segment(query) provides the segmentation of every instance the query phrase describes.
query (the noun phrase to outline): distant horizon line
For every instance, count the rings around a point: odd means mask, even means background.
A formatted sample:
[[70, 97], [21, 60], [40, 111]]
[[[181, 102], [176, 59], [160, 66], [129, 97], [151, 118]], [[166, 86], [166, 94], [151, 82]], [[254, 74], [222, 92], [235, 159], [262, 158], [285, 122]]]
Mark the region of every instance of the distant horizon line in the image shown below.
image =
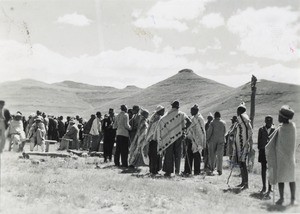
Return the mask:
[[[19, 78], [21, 79], [2, 81], [0, 79], [0, 84], [12, 82], [25, 81], [27, 81], [26, 80], [39, 82], [51, 85], [67, 82], [71, 82], [95, 87], [104, 87], [118, 89], [125, 89], [131, 87], [133, 87], [139, 89], [145, 89], [150, 87], [160, 82], [165, 80], [178, 74], [179, 72], [176, 73], [176, 74], [161, 80], [146, 87], [140, 87], [132, 84], [126, 85], [127, 86], [121, 88], [109, 85], [97, 85], [89, 83], [84, 82], [80, 82], [68, 79], [63, 80], [58, 82], [48, 82], [40, 80], [38, 80], [34, 78]], [[235, 87], [229, 85], [221, 82], [204, 77], [200, 76], [194, 72], [193, 73], [202, 78], [204, 78], [218, 83], [229, 87], [235, 89], [236, 89], [242, 86], [250, 83], [250, 81], [247, 82]], [[264, 79], [258, 79], [257, 82], [266, 81], [272, 82], [285, 84], [292, 85], [300, 86], [300, 84], [291, 83], [285, 82], [280, 82], [272, 80]]]

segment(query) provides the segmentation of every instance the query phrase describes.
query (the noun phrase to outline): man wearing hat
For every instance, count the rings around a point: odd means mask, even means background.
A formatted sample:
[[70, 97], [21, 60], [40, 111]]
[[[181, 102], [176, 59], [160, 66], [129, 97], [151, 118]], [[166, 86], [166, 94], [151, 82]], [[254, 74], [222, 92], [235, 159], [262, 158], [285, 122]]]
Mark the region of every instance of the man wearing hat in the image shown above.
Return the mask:
[[5, 104], [5, 101], [1, 100], [0, 101], [0, 154], [2, 153], [5, 146], [6, 138], [5, 136], [5, 132], [9, 126], [9, 123], [11, 119], [11, 116], [9, 110], [4, 108]]
[[210, 170], [208, 173], [210, 176], [213, 172], [216, 164], [217, 166], [217, 171], [219, 175], [222, 175], [223, 156], [223, 152], [225, 141], [226, 127], [226, 123], [221, 118], [221, 114], [217, 110], [214, 115], [214, 119], [210, 124], [209, 128], [207, 132], [207, 137], [209, 156], [209, 160]]
[[150, 144], [149, 145], [149, 149], [148, 153], [149, 159], [149, 170], [152, 176], [156, 175], [161, 168], [161, 160], [160, 155], [157, 154], [158, 146], [158, 144], [154, 137], [157, 126], [159, 121], [164, 114], [165, 113], [165, 109], [163, 106], [159, 105], [158, 105], [155, 110], [154, 114], [150, 118], [148, 130], [146, 138], [146, 143]]
[[[259, 129], [258, 134], [258, 149], [259, 151], [258, 162], [262, 163], [261, 164], [261, 174], [263, 187], [261, 191], [262, 194], [266, 192], [266, 180], [267, 162], [265, 152], [265, 147], [268, 143], [270, 138], [270, 135], [274, 132], [275, 128], [273, 126], [273, 118], [269, 115], [265, 117], [265, 125]], [[271, 191], [271, 185], [269, 183], [268, 191], [268, 195]]]
[[28, 137], [30, 140], [30, 151], [33, 151], [35, 146], [41, 146], [41, 151], [44, 152], [45, 152], [45, 141], [46, 131], [42, 116], [38, 116], [35, 118], [35, 122], [31, 127], [29, 131]]
[[129, 117], [127, 113], [127, 106], [125, 105], [121, 105], [121, 112], [117, 115], [115, 119], [115, 123], [113, 124], [113, 128], [116, 129], [116, 149], [114, 157], [114, 162], [116, 166], [120, 166], [120, 156], [121, 154], [122, 167], [128, 167], [128, 158], [129, 138], [129, 131], [131, 130], [131, 126], [129, 124]]
[[187, 174], [191, 174], [192, 172], [192, 167], [194, 161], [194, 175], [199, 175], [200, 173], [201, 156], [200, 153], [202, 149], [206, 147], [206, 139], [205, 124], [203, 116], [199, 113], [199, 108], [197, 104], [195, 104], [191, 109], [191, 124], [187, 130], [187, 136], [185, 140], [186, 144], [186, 146], [187, 152], [186, 150], [185, 164], [184, 173]]
[[158, 153], [161, 154], [165, 151], [164, 161], [163, 165], [163, 169], [166, 177], [170, 177], [174, 170], [174, 164], [175, 166], [175, 174], [179, 175], [180, 169], [180, 165], [182, 153], [182, 142], [183, 136], [187, 128], [190, 126], [191, 122], [187, 115], [179, 110], [179, 102], [176, 100], [171, 103], [172, 109], [159, 121], [156, 138], [158, 142]]
[[278, 121], [281, 123], [277, 129], [273, 133], [270, 137], [270, 141], [265, 148], [267, 163], [268, 163], [269, 179], [270, 183], [274, 185], [274, 184], [278, 183], [280, 197], [276, 204], [281, 206], [284, 202], [284, 183], [289, 182], [290, 189], [291, 195], [291, 205], [296, 204], [295, 200], [296, 182], [296, 148], [297, 150], [296, 141], [296, 126], [294, 122], [290, 122], [294, 115], [294, 111], [287, 105], [283, 105], [279, 111]]
[[246, 112], [246, 107], [244, 102], [243, 102], [238, 106], [237, 111], [237, 116], [238, 120], [235, 127], [236, 129], [236, 134], [235, 138], [236, 140], [235, 142], [233, 154], [237, 163], [239, 163], [241, 172], [242, 180], [241, 184], [240, 184], [236, 187], [240, 187], [242, 191], [243, 190], [248, 189], [248, 171], [246, 163], [247, 158], [250, 150], [252, 150], [252, 144], [253, 146], [252, 137], [252, 133], [253, 135], [252, 129], [251, 122]]
[[108, 158], [110, 162], [112, 159], [112, 154], [113, 146], [115, 141], [116, 131], [117, 130], [113, 129], [113, 126], [115, 119], [114, 109], [110, 108], [109, 111], [108, 115], [107, 117], [103, 119], [102, 125], [102, 129], [104, 134], [103, 146], [104, 154], [104, 162], [108, 162], [107, 161]]

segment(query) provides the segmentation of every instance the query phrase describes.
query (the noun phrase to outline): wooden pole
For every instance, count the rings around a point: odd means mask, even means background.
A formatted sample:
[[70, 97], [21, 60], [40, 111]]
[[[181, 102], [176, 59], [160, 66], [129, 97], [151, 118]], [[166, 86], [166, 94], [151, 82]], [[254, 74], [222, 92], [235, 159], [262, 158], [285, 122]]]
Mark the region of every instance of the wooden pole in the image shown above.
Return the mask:
[[257, 78], [253, 75], [252, 74], [251, 83], [251, 102], [250, 117], [252, 127], [253, 127], [255, 114], [255, 102], [256, 90], [256, 86]]

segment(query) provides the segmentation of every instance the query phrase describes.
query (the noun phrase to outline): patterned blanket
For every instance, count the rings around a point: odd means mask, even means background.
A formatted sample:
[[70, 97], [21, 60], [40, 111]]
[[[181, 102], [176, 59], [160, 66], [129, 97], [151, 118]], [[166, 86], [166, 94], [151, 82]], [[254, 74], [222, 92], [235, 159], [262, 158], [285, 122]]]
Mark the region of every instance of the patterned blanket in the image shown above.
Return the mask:
[[163, 117], [161, 119], [158, 123], [154, 138], [158, 143], [158, 153], [160, 154], [171, 145], [178, 139], [183, 135], [185, 126], [185, 120], [187, 117], [185, 113], [178, 111], [178, 109], [173, 109], [170, 111]]
[[206, 136], [204, 119], [201, 114], [198, 113], [198, 114], [192, 117], [191, 120], [192, 122], [187, 131], [187, 136], [192, 142], [192, 149], [193, 153], [199, 152], [201, 150], [206, 147]]

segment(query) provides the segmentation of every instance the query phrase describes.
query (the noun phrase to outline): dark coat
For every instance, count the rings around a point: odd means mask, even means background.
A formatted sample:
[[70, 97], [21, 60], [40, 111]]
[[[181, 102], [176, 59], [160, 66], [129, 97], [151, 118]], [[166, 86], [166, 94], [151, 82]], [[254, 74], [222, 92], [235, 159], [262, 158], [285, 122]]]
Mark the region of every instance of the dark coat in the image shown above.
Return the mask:
[[265, 146], [268, 144], [269, 140], [269, 136], [274, 132], [275, 128], [272, 127], [269, 134], [268, 135], [267, 128], [264, 126], [260, 128], [258, 134], [258, 149], [265, 149]]
[[3, 111], [4, 115], [3, 115], [5, 119], [5, 128], [7, 129], [9, 127], [9, 123], [11, 119], [12, 118], [10, 113], [9, 110], [4, 108]]

